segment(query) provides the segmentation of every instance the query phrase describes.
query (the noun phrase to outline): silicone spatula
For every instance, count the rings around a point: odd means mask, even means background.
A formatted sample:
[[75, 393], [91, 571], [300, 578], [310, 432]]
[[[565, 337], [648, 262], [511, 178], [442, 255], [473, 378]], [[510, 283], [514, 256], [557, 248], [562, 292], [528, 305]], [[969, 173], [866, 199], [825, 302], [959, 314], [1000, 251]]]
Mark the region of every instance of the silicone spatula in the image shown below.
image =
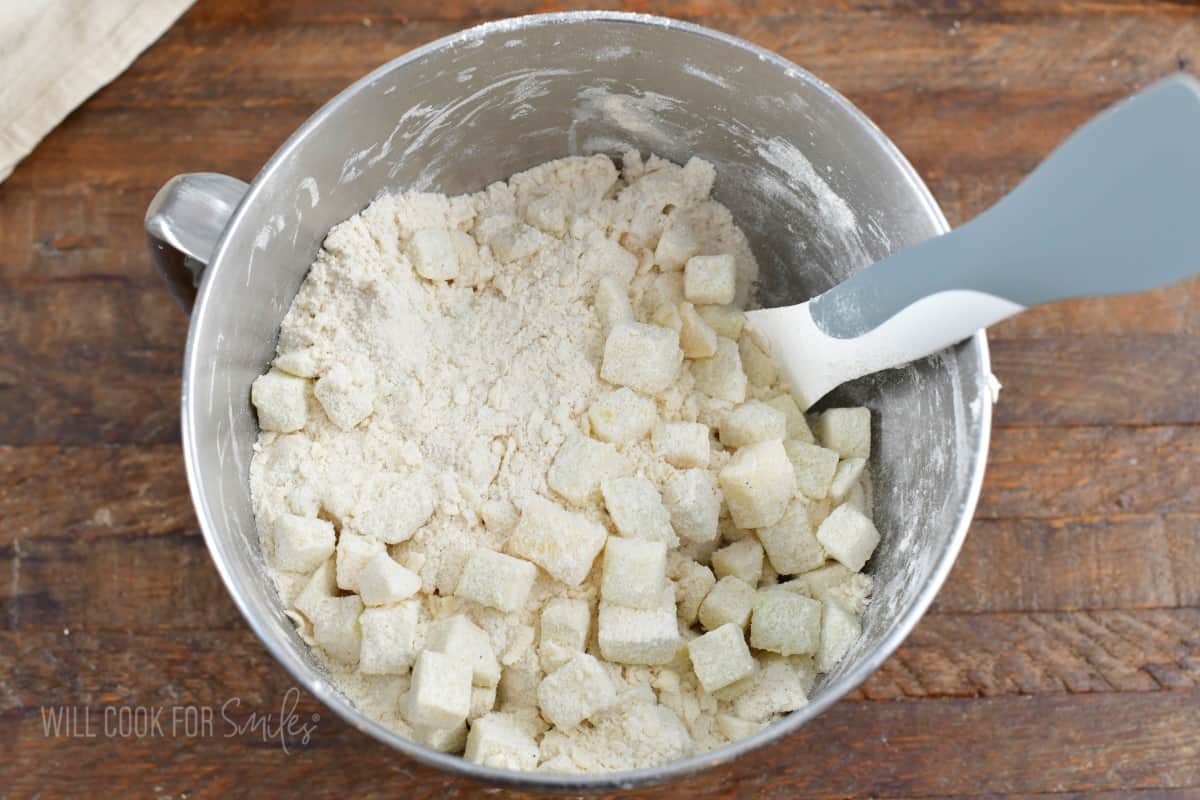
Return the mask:
[[946, 234], [902, 250], [861, 271], [825, 293], [798, 305], [750, 311], [750, 319], [771, 338], [776, 356], [801, 407], [808, 408], [841, 383], [933, 354], [995, 323], [1037, 305], [1070, 298], [1141, 292], [1200, 273], [1200, 81], [1181, 73], [1161, 81], [1115, 105], [1079, 128], [1006, 197], [970, 222]]

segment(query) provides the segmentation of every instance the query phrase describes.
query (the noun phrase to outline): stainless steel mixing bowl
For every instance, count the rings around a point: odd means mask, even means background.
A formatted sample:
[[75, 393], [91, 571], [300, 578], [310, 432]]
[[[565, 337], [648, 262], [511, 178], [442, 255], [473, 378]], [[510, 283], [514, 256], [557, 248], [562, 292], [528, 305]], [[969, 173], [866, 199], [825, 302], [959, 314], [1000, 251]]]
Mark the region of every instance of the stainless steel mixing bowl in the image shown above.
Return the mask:
[[839, 667], [815, 687], [810, 704], [755, 735], [712, 752], [651, 769], [583, 777], [519, 773], [484, 767], [419, 746], [363, 716], [335, 689], [288, 619], [266, 574], [251, 510], [247, 471], [257, 431], [248, 388], [272, 358], [277, 329], [328, 229], [363, 208], [384, 190], [415, 188], [451, 193], [469, 192], [552, 158], [632, 147], [680, 162], [697, 155], [717, 166], [715, 194], [746, 230], [762, 269], [761, 301], [803, 300], [898, 247], [944, 232], [948, 227], [932, 196], [903, 157], [874, 125], [825, 83], [770, 52], [718, 32], [662, 18], [591, 12], [534, 16], [482, 25], [419, 48], [359, 80], [316, 113], [283, 145], [250, 185], [219, 175], [182, 175], [164, 186], [146, 215], [151, 251], [187, 305], [195, 297], [185, 359], [182, 405], [183, 443], [193, 502], [216, 567], [251, 627], [296, 680], [353, 726], [421, 762], [495, 782], [562, 789], [604, 788], [660, 781], [724, 763], [800, 728], [869, 676], [899, 645], [931, 602], [963, 542], [980, 490], [990, 428], [987, 349], [983, 334], [933, 358], [844, 386], [828, 403], [869, 405], [876, 420], [871, 462], [876, 489], [875, 515], [884, 540], [867, 568], [876, 578], [875, 598], [865, 614], [863, 638]]

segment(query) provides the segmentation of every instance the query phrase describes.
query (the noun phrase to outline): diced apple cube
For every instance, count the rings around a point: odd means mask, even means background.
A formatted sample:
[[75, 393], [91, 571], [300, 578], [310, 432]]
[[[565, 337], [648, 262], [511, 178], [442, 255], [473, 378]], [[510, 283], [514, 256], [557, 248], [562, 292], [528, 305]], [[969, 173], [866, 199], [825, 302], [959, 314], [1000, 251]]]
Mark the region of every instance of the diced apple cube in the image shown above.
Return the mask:
[[739, 350], [744, 370], [750, 382], [757, 386], [768, 387], [774, 384], [778, 378], [778, 367], [774, 359], [769, 346], [769, 341], [764, 348], [764, 340], [751, 334], [752, 329], [748, 329], [739, 340]]
[[819, 500], [808, 498], [808, 508], [810, 520], [815, 529], [819, 529], [820, 524], [827, 518], [835, 506], [832, 498], [828, 496]]
[[552, 642], [544, 642], [539, 645], [538, 654], [542, 672], [551, 672], [569, 661], [577, 651], [573, 650]]
[[338, 539], [336, 561], [336, 575], [338, 587], [346, 591], [359, 592], [359, 581], [366, 564], [376, 555], [381, 553], [386, 555], [386, 546], [380, 541], [372, 537], [343, 530]]
[[688, 651], [695, 674], [704, 690], [711, 693], [753, 674], [756, 668], [756, 663], [746, 644], [742, 628], [736, 624], [728, 623], [688, 642]]
[[537, 692], [538, 704], [543, 717], [549, 722], [561, 729], [569, 729], [598, 712], [612, 705], [617, 699], [616, 689], [608, 673], [596, 658], [580, 651], [569, 661], [542, 680]]
[[713, 571], [719, 579], [728, 576], [736, 577], [752, 586], [756, 586], [762, 577], [764, 549], [757, 539], [751, 536], [723, 547], [712, 554], [711, 561]]
[[[651, 316], [651, 322], [658, 326], [668, 328], [678, 332], [682, 330], [682, 320], [678, 306], [675, 303], [667, 302], [659, 306]], [[682, 341], [681, 340], [680, 345], [683, 350]]]
[[679, 647], [680, 638], [676, 614], [673, 589], [669, 587], [664, 590], [660, 607], [651, 610], [635, 609], [603, 602], [599, 606], [598, 622], [600, 651], [606, 660], [624, 664], [660, 665], [672, 661]]
[[797, 488], [807, 497], [818, 500], [826, 497], [838, 465], [838, 456], [835, 451], [816, 445], [788, 439], [784, 444], [785, 450], [794, 472]]
[[736, 341], [741, 336], [747, 320], [745, 312], [733, 305], [698, 305], [697, 310], [698, 315], [707, 322], [719, 336]]
[[718, 337], [716, 352], [712, 357], [692, 361], [690, 368], [698, 389], [711, 397], [731, 403], [742, 403], [746, 398], [747, 378], [743, 369], [736, 342], [724, 337]]
[[547, 475], [547, 482], [550, 488], [575, 505], [584, 505], [598, 493], [602, 481], [628, 475], [634, 470], [631, 464], [611, 443], [597, 441], [587, 437], [575, 437], [564, 443], [552, 463]]
[[698, 613], [699, 622], [708, 630], [712, 630], [725, 624], [732, 623], [744, 628], [749, 620], [752, 611], [756, 593], [753, 586], [732, 575], [719, 579], [701, 604]]
[[700, 248], [691, 225], [679, 218], [670, 222], [660, 237], [654, 252], [654, 262], [663, 272], [682, 270], [687, 261], [698, 253]]
[[716, 332], [697, 312], [694, 305], [688, 301], [679, 305], [678, 313], [680, 322], [680, 344], [685, 357], [690, 358], [708, 358], [715, 355], [718, 337]]
[[590, 614], [586, 601], [579, 599], [557, 598], [547, 603], [541, 614], [541, 640], [555, 642], [576, 650], [582, 650], [586, 644], [590, 622]]
[[701, 469], [688, 469], [679, 472], [669, 479], [663, 488], [663, 501], [669, 513], [671, 525], [679, 536], [689, 541], [703, 544], [715, 541], [718, 535], [721, 498], [711, 474]]
[[601, 485], [601, 490], [608, 512], [619, 532], [625, 537], [663, 542], [672, 548], [678, 544], [678, 539], [672, 527], [670, 515], [663, 503], [661, 496], [652, 482], [640, 476], [632, 476], [604, 481]]
[[458, 261], [458, 273], [454, 279], [456, 285], [472, 287], [483, 287], [494, 277], [495, 269], [493, 262], [485, 262], [481, 259], [479, 247], [475, 240], [469, 233], [456, 229], [449, 231]]
[[635, 608], [652, 609], [659, 607], [666, 580], [667, 545], [663, 542], [610, 537], [605, 547], [601, 588], [601, 597], [604, 602]]
[[300, 573], [311, 573], [332, 555], [335, 547], [335, 535], [333, 525], [327, 521], [290, 514], [282, 514], [273, 521], [273, 561], [276, 567], [282, 571]]
[[822, 672], [828, 672], [835, 668], [861, 634], [861, 625], [858, 618], [835, 601], [823, 602], [821, 639], [817, 662], [817, 668]]
[[819, 673], [816, 664], [816, 657], [812, 655], [801, 655], [785, 657], [774, 654], [766, 655], [766, 660], [778, 659], [786, 662], [799, 680], [805, 693], [811, 692]]
[[291, 375], [303, 378], [315, 378], [320, 374], [319, 359], [315, 346], [278, 353], [272, 363], [275, 368]]
[[251, 400], [257, 411], [259, 426], [262, 430], [286, 433], [300, 430], [305, 426], [307, 402], [305, 394], [307, 380], [289, 374], [279, 369], [272, 369], [252, 381]]
[[530, 562], [489, 550], [480, 549], [474, 551], [468, 558], [455, 592], [456, 595], [508, 613], [513, 613], [524, 606], [537, 574], [537, 568]]
[[610, 276], [605, 276], [598, 281], [593, 303], [603, 331], [607, 335], [616, 324], [623, 322], [630, 322], [634, 320], [634, 314], [627, 289]]
[[787, 582], [780, 584], [779, 588], [797, 592], [824, 602], [828, 596], [828, 592], [833, 588], [849, 580], [855, 574], [839, 563], [835, 562], [830, 562], [813, 570], [808, 571]]
[[767, 722], [773, 715], [791, 712], [804, 707], [808, 701], [803, 679], [798, 671], [786, 659], [775, 656], [769, 656], [762, 659], [761, 667], [747, 682], [747, 686], [732, 703], [736, 717], [757, 722]]
[[839, 503], [846, 499], [853, 488], [857, 486], [866, 464], [866, 460], [862, 458], [852, 458], [843, 460], [839, 463], [832, 479], [829, 492], [835, 501]]
[[358, 506], [362, 487], [348, 483], [336, 482], [327, 482], [320, 493], [319, 503], [320, 509], [327, 513], [335, 524], [343, 528], [348, 525], [355, 510]]
[[641, 282], [643, 286], [640, 307], [657, 310], [665, 306], [675, 307], [684, 301], [683, 290], [683, 276], [680, 271], [647, 275]]
[[700, 422], [660, 422], [653, 430], [652, 441], [656, 454], [672, 465], [682, 469], [696, 467], [704, 467], [708, 465], [710, 454], [709, 428]]
[[314, 392], [326, 415], [335, 425], [344, 430], [351, 430], [372, 413], [374, 405], [375, 382], [373, 372], [368, 364], [337, 362], [316, 381]]
[[580, 599], [556, 598], [548, 603], [542, 611], [539, 653], [542, 666], [546, 671], [552, 671], [567, 661], [573, 654], [584, 650], [589, 632], [591, 617], [587, 602]]
[[378, 476], [366, 486], [351, 519], [353, 528], [358, 531], [388, 544], [397, 544], [408, 540], [433, 515], [435, 500], [434, 488], [428, 477], [421, 473], [405, 474], [390, 473]]
[[871, 442], [870, 423], [870, 410], [864, 407], [831, 409], [825, 412], [818, 418], [815, 427], [815, 433], [823, 445], [835, 451], [844, 459], [857, 458], [869, 459]]
[[814, 444], [815, 440], [805, 417], [792, 395], [784, 393], [769, 400], [765, 403], [783, 413], [786, 419], [786, 438]]
[[521, 516], [506, 545], [508, 552], [540, 566], [555, 579], [571, 586], [579, 585], [586, 578], [594, 560], [604, 546], [607, 535], [604, 526], [540, 496], [532, 495], [521, 503]]
[[807, 504], [800, 498], [793, 500], [783, 518], [774, 525], [758, 529], [757, 534], [773, 569], [780, 575], [793, 575], [819, 568], [826, 561], [826, 553], [816, 538], [814, 530], [808, 515]]
[[[578, 272], [587, 276], [611, 276], [627, 287], [639, 268], [639, 257], [621, 245], [616, 236], [604, 236], [601, 227], [595, 220], [577, 216], [571, 221], [570, 230], [575, 238], [587, 240], [587, 246], [580, 255], [578, 261]], [[582, 209], [575, 205], [574, 213], [581, 213]], [[646, 271], [650, 266], [645, 264]]]
[[683, 558], [672, 570], [676, 591], [677, 610], [679, 618], [688, 626], [694, 625], [698, 620], [700, 606], [716, 583], [716, 579], [709, 567], [687, 558]]
[[687, 300], [697, 305], [708, 304], [728, 304], [734, 300], [736, 288], [736, 271], [734, 259], [731, 255], [712, 255], [708, 256], [692, 256], [686, 263], [684, 270], [684, 294]]
[[588, 412], [588, 418], [592, 433], [600, 440], [617, 444], [622, 444], [639, 439], [647, 435], [654, 426], [657, 418], [657, 408], [654, 400], [641, 396], [626, 386], [604, 393], [591, 407]]
[[872, 521], [856, 509], [846, 504], [837, 507], [821, 525], [816, 537], [828, 554], [854, 573], [860, 571], [874, 551], [880, 540], [880, 536]]
[[816, 653], [820, 645], [821, 617], [822, 603], [793, 592], [773, 588], [759, 592], [755, 600], [750, 627], [750, 645], [757, 649], [787, 655]]
[[519, 513], [514, 503], [505, 498], [498, 498], [483, 502], [479, 509], [480, 518], [487, 530], [497, 534], [506, 534], [514, 528], [519, 519]]
[[510, 630], [504, 650], [500, 657], [500, 663], [505, 666], [510, 666], [520, 664], [531, 664], [533, 660], [532, 654], [534, 641], [536, 637], [535, 629], [529, 625], [517, 625]]
[[735, 741], [746, 738], [762, 729], [763, 724], [744, 720], [732, 714], [717, 714], [716, 719], [717, 729], [730, 741]]
[[498, 685], [490, 687], [473, 686], [471, 694], [471, 704], [468, 716], [468, 721], [473, 721], [487, 714], [495, 707], [498, 691]]
[[311, 622], [315, 621], [316, 617], [320, 615], [322, 606], [325, 600], [336, 597], [338, 591], [335, 574], [335, 564], [333, 559], [329, 559], [317, 567], [292, 602], [293, 607]]
[[674, 382], [684, 356], [679, 346], [679, 334], [671, 329], [634, 322], [621, 322], [614, 325], [606, 340], [602, 361], [601, 378], [610, 383], [631, 388], [650, 395], [656, 394], [666, 389]]
[[469, 732], [465, 722], [451, 728], [436, 728], [417, 725], [413, 726], [413, 740], [432, 749], [442, 752], [451, 753], [462, 752]]
[[439, 728], [452, 728], [465, 721], [470, 709], [472, 681], [472, 667], [453, 656], [426, 649], [419, 654], [412, 672], [412, 682], [408, 698], [408, 719], [415, 725]]
[[501, 681], [498, 688], [498, 701], [503, 708], [519, 708], [532, 707], [536, 702], [536, 689], [544, 675], [536, 661], [527, 663], [523, 661], [512, 665], [503, 667]]
[[488, 634], [461, 613], [453, 616], [435, 621], [429, 627], [425, 643], [426, 649], [452, 656], [457, 662], [465, 664], [471, 668], [473, 686], [496, 687], [500, 678], [500, 665], [496, 657]]
[[358, 660], [361, 647], [361, 632], [359, 617], [363, 609], [363, 605], [357, 594], [340, 597], [326, 597], [317, 604], [314, 616], [310, 617], [313, 624], [313, 639], [331, 658], [346, 664], [353, 664]]
[[420, 276], [429, 280], [451, 280], [458, 276], [459, 262], [457, 249], [449, 231], [438, 228], [419, 229], [413, 234], [409, 247], [409, 253], [416, 271]]
[[759, 528], [774, 524], [780, 520], [796, 491], [796, 476], [783, 444], [778, 439], [749, 445], [738, 449], [733, 458], [719, 473], [719, 480], [734, 523], [741, 528]]
[[464, 756], [467, 760], [487, 766], [515, 770], [531, 770], [537, 768], [539, 750], [537, 742], [508, 714], [493, 712], [478, 719], [471, 725], [465, 749]]
[[722, 420], [719, 431], [722, 444], [729, 448], [738, 448], [747, 445], [774, 439], [783, 440], [787, 433], [787, 420], [784, 413], [763, 402], [757, 401], [748, 401], [732, 409]]
[[853, 485], [847, 494], [844, 499], [845, 504], [855, 508], [868, 517], [872, 517], [872, 502], [864, 481], [860, 480]]
[[761, 589], [777, 585], [779, 581], [779, 576], [768, 559], [764, 559], [763, 566], [763, 573], [758, 585]]
[[359, 661], [359, 671], [369, 675], [393, 674], [404, 675], [408, 673], [417, 655], [416, 640], [419, 617], [419, 603], [414, 600], [393, 605], [364, 609], [359, 618], [362, 638]]
[[420, 590], [422, 583], [418, 575], [398, 563], [385, 551], [376, 553], [367, 560], [358, 577], [358, 591], [364, 603], [369, 606], [380, 606], [398, 602], [413, 596]]

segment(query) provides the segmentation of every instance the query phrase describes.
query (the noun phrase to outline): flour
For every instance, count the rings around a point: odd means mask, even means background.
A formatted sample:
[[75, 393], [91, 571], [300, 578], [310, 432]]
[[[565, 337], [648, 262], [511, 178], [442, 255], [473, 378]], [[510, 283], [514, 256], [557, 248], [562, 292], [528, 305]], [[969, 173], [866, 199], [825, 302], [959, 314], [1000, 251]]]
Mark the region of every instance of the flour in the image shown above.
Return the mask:
[[[680, 638], [669, 663], [620, 665], [602, 657], [596, 631], [603, 539], [613, 534], [619, 481], [602, 495], [585, 472], [570, 503], [546, 478], [559, 454], [597, 434], [588, 411], [614, 388], [599, 377], [610, 328], [629, 315], [671, 327], [684, 300], [683, 270], [656, 267], [656, 247], [668, 227], [689, 232], [688, 255], [732, 255], [736, 279], [734, 304], [745, 306], [757, 270], [751, 250], [726, 209], [710, 199], [714, 169], [696, 158], [682, 166], [629, 153], [620, 171], [608, 157], [567, 158], [544, 164], [474, 194], [452, 198], [416, 192], [384, 196], [331, 232], [281, 326], [275, 368], [254, 385], [262, 430], [251, 466], [251, 496], [271, 575], [301, 635], [322, 656], [334, 683], [365, 714], [422, 743], [500, 765], [573, 772], [645, 767], [717, 747], [759, 723], [717, 724], [737, 711], [735, 686], [722, 699], [701, 689], [682, 645], [700, 635], [694, 619], [675, 624], [675, 597], [691, 590], [666, 580], [670, 636]], [[565, 729], [549, 726], [538, 712], [540, 683], [581, 648], [596, 656], [622, 702], [595, 709], [586, 721]], [[408, 669], [425, 645], [432, 622], [462, 615], [463, 638], [498, 668], [476, 669], [468, 695], [439, 696]], [[594, 549], [576, 581], [569, 568], [550, 574], [513, 555], [513, 531], [549, 502], [569, 508], [549, 514]], [[716, 431], [736, 402], [702, 393], [686, 365], [650, 403], [659, 422], [701, 423]], [[682, 472], [656, 450], [647, 420], [627, 441], [606, 445], [608, 477], [640, 475], [655, 504], [658, 490]], [[713, 486], [734, 454], [713, 438], [710, 456], [692, 470]], [[671, 556], [701, 569], [722, 540], [697, 541], [685, 539]], [[773, 377], [747, 385], [741, 376], [746, 401], [775, 398], [783, 391]], [[543, 613], [551, 600], [578, 599], [579, 618], [558, 608], [553, 634]], [[464, 581], [483, 552], [509, 577], [490, 586], [491, 567]], [[629, 303], [598, 315], [596, 301], [600, 284]], [[689, 325], [720, 316], [724, 336], [735, 311], [698, 315], [687, 306]], [[795, 595], [821, 599], [825, 584], [795, 582]], [[870, 584], [837, 584], [861, 608]], [[754, 536], [721, 516], [726, 541]], [[436, 645], [446, 651], [462, 646], [442, 632]], [[760, 589], [778, 581], [768, 563]], [[510, 731], [505, 741], [489, 741], [487, 731]]]

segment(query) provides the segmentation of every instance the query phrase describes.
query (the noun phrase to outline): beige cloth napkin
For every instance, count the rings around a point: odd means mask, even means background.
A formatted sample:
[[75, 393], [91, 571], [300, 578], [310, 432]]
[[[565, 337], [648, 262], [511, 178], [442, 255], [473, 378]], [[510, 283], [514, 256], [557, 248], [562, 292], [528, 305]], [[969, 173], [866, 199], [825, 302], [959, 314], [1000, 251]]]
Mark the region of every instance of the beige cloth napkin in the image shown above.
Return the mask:
[[194, 0], [0, 0], [0, 181], [4, 180], [16, 165], [50, 131], [91, 94], [117, 76], [191, 5]]

